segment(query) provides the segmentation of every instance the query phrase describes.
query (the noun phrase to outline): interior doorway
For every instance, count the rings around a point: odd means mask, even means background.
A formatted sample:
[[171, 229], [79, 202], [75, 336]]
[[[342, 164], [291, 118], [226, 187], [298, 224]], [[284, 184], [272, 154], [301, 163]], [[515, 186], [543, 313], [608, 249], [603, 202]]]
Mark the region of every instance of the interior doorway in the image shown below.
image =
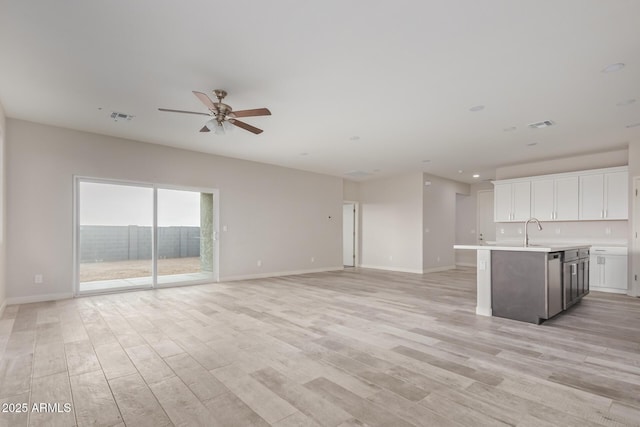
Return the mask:
[[357, 204], [354, 202], [344, 202], [343, 207], [343, 265], [346, 267], [356, 267], [356, 211]]
[[633, 181], [632, 206], [632, 240], [630, 249], [629, 270], [629, 281], [628, 294], [636, 297], [640, 297], [640, 195], [640, 177], [634, 177]]
[[496, 237], [496, 226], [494, 220], [494, 192], [491, 190], [481, 190], [477, 192], [477, 232], [476, 234], [477, 244], [483, 244], [487, 241], [495, 241]]

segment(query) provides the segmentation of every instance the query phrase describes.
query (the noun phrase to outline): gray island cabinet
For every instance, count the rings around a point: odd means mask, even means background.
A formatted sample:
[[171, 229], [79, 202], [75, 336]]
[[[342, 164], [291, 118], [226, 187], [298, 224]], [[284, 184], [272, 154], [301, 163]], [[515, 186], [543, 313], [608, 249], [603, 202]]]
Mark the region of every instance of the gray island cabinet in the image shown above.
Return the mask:
[[473, 249], [477, 251], [477, 301], [476, 314], [501, 317], [538, 324], [560, 313], [577, 302], [588, 293], [589, 245], [545, 245], [527, 246], [515, 244], [498, 243], [494, 245], [471, 246], [467, 245], [455, 245], [454, 249]]

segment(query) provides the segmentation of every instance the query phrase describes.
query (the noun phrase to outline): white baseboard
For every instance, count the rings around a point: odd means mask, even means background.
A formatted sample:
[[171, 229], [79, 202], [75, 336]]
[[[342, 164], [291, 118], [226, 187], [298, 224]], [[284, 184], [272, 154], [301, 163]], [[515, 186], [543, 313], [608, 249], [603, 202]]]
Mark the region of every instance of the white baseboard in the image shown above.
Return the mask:
[[6, 304], [9, 305], [24, 304], [40, 302], [53, 301], [57, 300], [73, 298], [73, 293], [69, 292], [69, 293], [43, 294], [24, 297], [19, 297], [7, 298]]
[[423, 274], [430, 273], [445, 271], [455, 269], [456, 266], [454, 265], [451, 265], [447, 266], [438, 267], [426, 269], [423, 270]]
[[400, 272], [418, 274], [423, 274], [423, 270], [413, 269], [409, 269], [398, 267], [379, 266], [367, 265], [360, 265], [361, 268], [374, 269], [388, 271]]
[[334, 271], [344, 270], [344, 266], [338, 266], [332, 267], [313, 269], [295, 270], [280, 272], [260, 273], [256, 274], [220, 277], [220, 282], [224, 282], [257, 279], [275, 277], [297, 275], [315, 273]]
[[457, 261], [456, 266], [467, 267], [477, 267], [477, 265], [476, 263], [458, 262]]
[[479, 315], [491, 317], [492, 315], [492, 310], [491, 308], [487, 309], [478, 307], [476, 307], [476, 314]]
[[628, 290], [626, 289], [611, 288], [607, 287], [602, 287], [590, 286], [590, 291], [603, 292], [609, 293], [626, 294], [628, 293]]
[[4, 313], [5, 307], [6, 309], [7, 303], [5, 299], [0, 305], [0, 317], [1, 319]]

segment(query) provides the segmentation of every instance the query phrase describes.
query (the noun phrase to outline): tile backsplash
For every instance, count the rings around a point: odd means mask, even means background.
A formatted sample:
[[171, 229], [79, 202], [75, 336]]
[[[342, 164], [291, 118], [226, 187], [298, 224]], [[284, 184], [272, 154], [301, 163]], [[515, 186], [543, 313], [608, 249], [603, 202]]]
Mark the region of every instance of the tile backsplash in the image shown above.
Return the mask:
[[[555, 222], [541, 222], [543, 230], [539, 231], [535, 223], [529, 225], [529, 237], [532, 242], [541, 241], [562, 242], [611, 243], [626, 244], [628, 237], [628, 221], [577, 221]], [[518, 222], [516, 223], [496, 223], [496, 241], [510, 241], [524, 238], [524, 222]]]

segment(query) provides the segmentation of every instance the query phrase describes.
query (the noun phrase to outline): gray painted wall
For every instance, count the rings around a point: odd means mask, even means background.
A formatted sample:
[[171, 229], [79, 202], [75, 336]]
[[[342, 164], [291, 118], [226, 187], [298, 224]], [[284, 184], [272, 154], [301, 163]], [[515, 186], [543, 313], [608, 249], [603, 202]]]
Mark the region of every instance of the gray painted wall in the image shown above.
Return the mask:
[[[342, 269], [342, 214], [343, 186], [341, 178], [140, 142], [60, 128], [13, 119], [7, 119], [7, 245], [12, 249], [7, 255], [7, 295], [13, 302], [64, 297], [71, 295], [73, 282], [72, 237], [73, 175], [200, 188], [219, 188], [220, 227], [226, 226], [227, 231], [220, 230], [220, 280], [273, 275], [291, 272]], [[44, 274], [44, 284], [34, 284], [34, 274]]]
[[6, 150], [6, 123], [4, 110], [2, 104], [0, 104], [0, 316], [2, 315], [6, 302], [6, 214], [6, 175], [7, 173], [5, 156]]
[[411, 174], [367, 181], [360, 183], [359, 194], [361, 205], [361, 266], [401, 271], [422, 273], [422, 173]]
[[636, 296], [640, 296], [640, 281], [635, 279], [636, 273], [640, 278], [640, 245], [638, 245], [634, 235], [634, 231], [640, 229], [640, 223], [635, 223], [634, 214], [634, 202], [636, 202], [634, 191], [634, 177], [640, 177], [640, 139], [629, 144], [629, 198], [630, 202], [629, 211], [629, 218], [631, 218], [628, 228], [628, 246], [629, 250], [628, 269], [630, 288], [630, 295]]
[[[427, 271], [451, 267], [455, 266], [455, 251], [452, 247], [455, 243], [456, 229], [456, 194], [470, 195], [470, 185], [424, 173], [423, 178], [423, 270]], [[424, 185], [428, 181], [431, 185]]]

